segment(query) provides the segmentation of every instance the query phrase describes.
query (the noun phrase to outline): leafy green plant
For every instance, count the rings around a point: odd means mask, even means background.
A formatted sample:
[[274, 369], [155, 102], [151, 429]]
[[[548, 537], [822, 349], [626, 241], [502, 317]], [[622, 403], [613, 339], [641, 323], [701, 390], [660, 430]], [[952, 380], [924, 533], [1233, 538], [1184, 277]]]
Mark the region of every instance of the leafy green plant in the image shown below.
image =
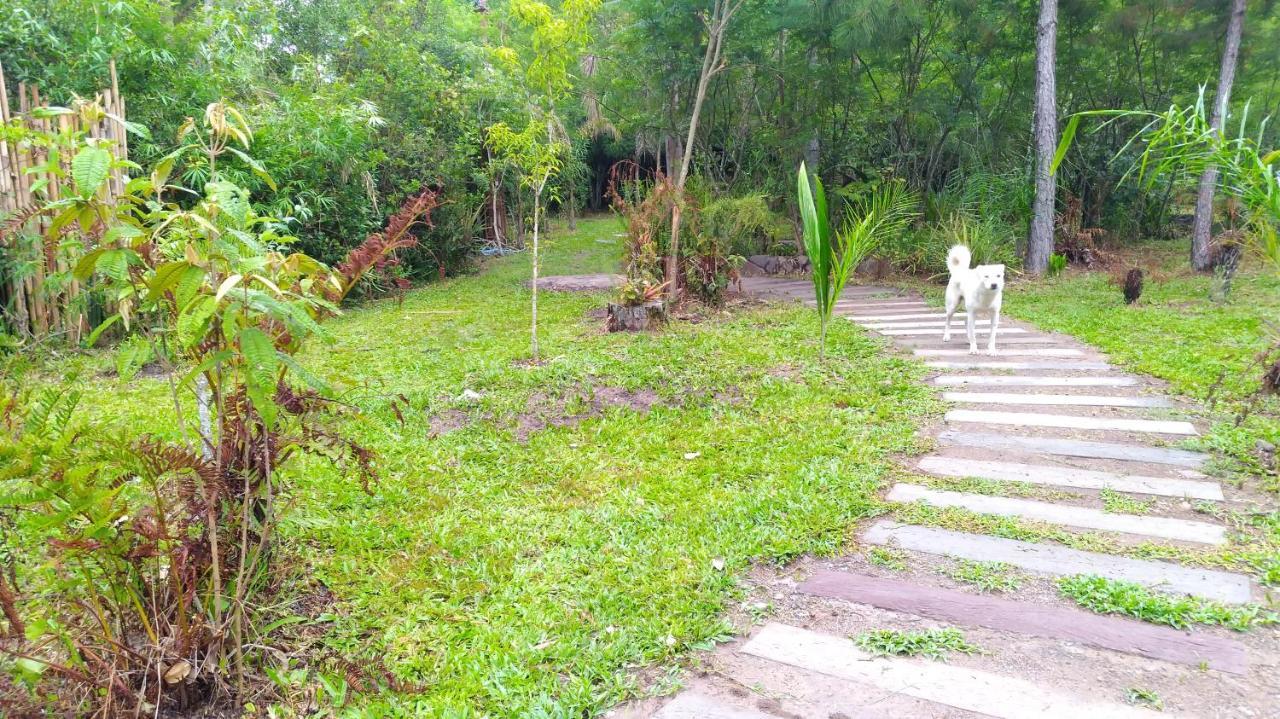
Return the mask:
[[1137, 706], [1144, 706], [1159, 711], [1163, 711], [1164, 705], [1163, 701], [1157, 693], [1151, 690], [1137, 687], [1132, 687], [1126, 690], [1126, 701], [1131, 704]]
[[1149, 512], [1152, 505], [1151, 501], [1139, 500], [1109, 488], [1103, 488], [1099, 495], [1102, 502], [1104, 511], [1113, 513], [1132, 514], [1145, 514]]
[[863, 649], [876, 655], [922, 656], [941, 661], [949, 651], [974, 655], [980, 648], [968, 642], [960, 631], [951, 627], [913, 632], [888, 629], [865, 632], [855, 637], [855, 643]]
[[725, 248], [726, 253], [746, 256], [756, 254], [794, 254], [794, 228], [786, 218], [770, 210], [766, 197], [762, 192], [738, 196], [718, 197], [702, 205], [700, 235], [711, 235], [717, 244]]
[[907, 567], [906, 561], [907, 557], [905, 553], [900, 550], [886, 547], [874, 547], [867, 551], [867, 559], [871, 564], [900, 572], [906, 571]]
[[942, 570], [945, 575], [955, 580], [975, 587], [983, 592], [1007, 592], [1014, 591], [1021, 587], [1021, 579], [1008, 564], [1001, 562], [984, 562], [959, 559], [955, 561], [954, 566]]
[[[263, 628], [255, 622], [255, 599], [270, 586], [280, 467], [300, 452], [318, 455], [344, 466], [367, 485], [376, 475], [372, 452], [320, 425], [330, 388], [294, 358], [308, 340], [324, 336], [320, 323], [369, 271], [395, 263], [394, 253], [415, 243], [411, 231], [438, 203], [431, 189], [416, 194], [393, 216], [385, 230], [371, 235], [334, 270], [303, 254], [281, 252], [291, 241], [276, 220], [256, 214], [245, 191], [220, 171], [225, 154], [266, 176], [247, 151], [253, 134], [237, 110], [217, 102], [179, 132], [182, 144], [109, 204], [100, 190], [116, 160], [107, 142], [67, 133], [50, 140], [69, 157], [75, 193], [42, 205], [51, 236], [69, 235], [91, 247], [73, 269], [79, 282], [95, 282], [116, 310], [90, 335], [91, 344], [106, 327], [118, 325], [133, 333], [118, 352], [121, 375], [136, 368], [147, 345], [169, 375], [174, 438], [108, 437], [73, 424], [76, 393], [11, 403], [29, 406], [5, 437], [0, 453], [25, 459], [5, 466], [6, 508], [18, 514], [27, 538], [44, 551], [27, 559], [22, 575], [43, 599], [15, 668], [37, 694], [48, 694], [69, 712], [131, 713], [148, 706], [181, 708], [225, 694], [242, 682]], [[203, 189], [181, 188], [168, 183], [171, 170], [185, 156], [196, 155], [209, 174]], [[198, 425], [188, 427], [192, 395]], [[199, 198], [188, 206], [170, 198]]]
[[496, 58], [509, 70], [519, 75], [529, 108], [525, 126], [519, 132], [501, 121], [487, 128], [487, 141], [496, 156], [509, 164], [519, 175], [520, 185], [533, 193], [531, 265], [531, 360], [539, 362], [538, 319], [538, 281], [540, 266], [540, 222], [543, 209], [543, 194], [552, 178], [561, 172], [570, 144], [569, 137], [556, 113], [556, 104], [571, 88], [570, 66], [576, 59], [576, 50], [589, 41], [590, 23], [603, 0], [566, 0], [555, 10], [539, 0], [514, 0], [510, 5], [510, 13], [517, 26], [528, 33], [531, 55], [523, 58], [514, 48], [504, 47], [495, 51]]
[[828, 325], [836, 303], [854, 270], [885, 238], [902, 231], [916, 215], [916, 196], [902, 188], [900, 183], [892, 183], [878, 187], [864, 200], [852, 202], [847, 209], [843, 224], [838, 232], [833, 231], [829, 217], [826, 197], [821, 180], [815, 174], [812, 186], [806, 165], [802, 162], [798, 172], [798, 196], [803, 228], [804, 247], [811, 264], [815, 296], [820, 322], [819, 355], [824, 357]]
[[1255, 605], [1243, 606], [1228, 606], [1189, 596], [1176, 597], [1152, 592], [1141, 585], [1089, 575], [1078, 575], [1058, 580], [1059, 592], [1083, 607], [1099, 613], [1122, 614], [1153, 623], [1184, 629], [1193, 624], [1221, 625], [1238, 631], [1244, 631], [1252, 627], [1280, 623], [1280, 616]]
[[636, 306], [660, 300], [664, 288], [662, 283], [650, 280], [626, 280], [618, 291], [619, 303], [628, 306]]
[[1059, 275], [1064, 272], [1067, 266], [1067, 260], [1066, 256], [1058, 253], [1054, 253], [1050, 256], [1047, 270], [1047, 274], [1051, 277]]
[[1141, 147], [1138, 158], [1121, 179], [1133, 176], [1139, 184], [1149, 187], [1161, 179], [1200, 176], [1206, 169], [1217, 168], [1219, 185], [1226, 193], [1240, 201], [1250, 243], [1280, 271], [1280, 150], [1263, 151], [1260, 146], [1266, 123], [1262, 123], [1256, 138], [1246, 135], [1249, 110], [1247, 103], [1239, 119], [1239, 129], [1234, 138], [1214, 128], [1206, 111], [1205, 89], [1202, 85], [1196, 103], [1186, 106], [1172, 105], [1162, 113], [1134, 110], [1102, 110], [1077, 113], [1068, 120], [1052, 163], [1055, 171], [1072, 145], [1082, 118], [1105, 117], [1104, 127], [1121, 120], [1140, 120], [1146, 123], [1129, 141], [1117, 156], [1121, 156], [1132, 144]]

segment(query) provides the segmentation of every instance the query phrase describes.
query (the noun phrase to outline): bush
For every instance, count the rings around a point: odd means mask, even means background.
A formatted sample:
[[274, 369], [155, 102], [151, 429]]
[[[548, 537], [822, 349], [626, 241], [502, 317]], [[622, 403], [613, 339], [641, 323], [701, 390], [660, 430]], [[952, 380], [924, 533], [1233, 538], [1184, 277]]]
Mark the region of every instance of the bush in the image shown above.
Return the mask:
[[964, 245], [970, 248], [974, 264], [1001, 264], [1016, 269], [1022, 265], [1017, 249], [1017, 238], [1011, 227], [998, 219], [985, 217], [978, 218], [964, 212], [956, 212], [938, 222], [906, 232], [888, 240], [882, 248], [882, 255], [900, 270], [914, 274], [943, 275], [947, 273], [946, 258], [949, 248], [955, 245]]
[[706, 236], [705, 242], [713, 242], [729, 254], [745, 256], [763, 254], [798, 255], [793, 226], [787, 219], [769, 209], [765, 194], [750, 194], [739, 197], [725, 197], [706, 203], [702, 210], [702, 235]]

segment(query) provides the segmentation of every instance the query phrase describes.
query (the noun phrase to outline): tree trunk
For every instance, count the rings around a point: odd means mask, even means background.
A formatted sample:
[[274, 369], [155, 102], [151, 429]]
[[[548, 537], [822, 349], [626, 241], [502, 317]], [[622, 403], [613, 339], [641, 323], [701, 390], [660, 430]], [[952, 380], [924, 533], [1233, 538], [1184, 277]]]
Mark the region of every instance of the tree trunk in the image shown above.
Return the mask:
[[723, 68], [722, 61], [723, 39], [732, 16], [741, 7], [743, 0], [715, 0], [711, 17], [707, 20], [708, 40], [682, 155], [679, 159], [679, 172], [675, 179], [675, 204], [673, 208], [671, 240], [669, 244], [665, 270], [666, 291], [668, 298], [674, 299], [678, 293], [679, 236], [681, 213], [680, 204], [683, 198], [683, 190], [687, 177], [701, 111], [711, 78]]
[[[1215, 98], [1210, 120], [1212, 128], [1219, 131], [1223, 128], [1238, 62], [1238, 58], [1246, 8], [1246, 0], [1233, 0], [1231, 8]], [[1211, 166], [1201, 175], [1198, 192], [1192, 232], [1191, 253], [1191, 263], [1194, 270], [1201, 271], [1209, 269], [1211, 262], [1210, 248], [1213, 218], [1213, 204], [1217, 178], [1217, 169]]]
[[1045, 272], [1054, 247], [1054, 217], [1056, 186], [1056, 178], [1051, 172], [1052, 160], [1056, 151], [1057, 133], [1055, 66], [1056, 54], [1057, 0], [1041, 0], [1037, 32], [1036, 73], [1036, 92], [1034, 122], [1034, 133], [1036, 153], [1035, 194], [1032, 219], [1025, 260], [1025, 270], [1038, 276]]
[[539, 182], [535, 190], [534, 199], [532, 231], [532, 249], [531, 320], [531, 349], [532, 361], [536, 364], [539, 360], [538, 323], [538, 285], [540, 265], [539, 249], [539, 230], [540, 198], [550, 175], [549, 171]]

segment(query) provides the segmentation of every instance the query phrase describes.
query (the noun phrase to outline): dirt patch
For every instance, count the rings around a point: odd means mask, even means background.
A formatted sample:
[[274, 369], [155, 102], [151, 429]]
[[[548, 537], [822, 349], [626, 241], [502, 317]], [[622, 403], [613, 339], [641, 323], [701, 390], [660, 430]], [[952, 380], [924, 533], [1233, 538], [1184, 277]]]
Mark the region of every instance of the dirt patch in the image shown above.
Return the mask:
[[434, 438], [465, 427], [470, 423], [470, 417], [468, 413], [459, 409], [448, 409], [428, 417], [430, 429], [427, 436]]
[[656, 391], [649, 389], [631, 390], [619, 387], [605, 386], [590, 386], [556, 397], [543, 393], [534, 394], [526, 404], [526, 410], [516, 417], [515, 437], [519, 442], [526, 442], [533, 433], [551, 427], [572, 427], [588, 419], [600, 417], [610, 408], [624, 408], [640, 413], [648, 413], [653, 407], [665, 404]]

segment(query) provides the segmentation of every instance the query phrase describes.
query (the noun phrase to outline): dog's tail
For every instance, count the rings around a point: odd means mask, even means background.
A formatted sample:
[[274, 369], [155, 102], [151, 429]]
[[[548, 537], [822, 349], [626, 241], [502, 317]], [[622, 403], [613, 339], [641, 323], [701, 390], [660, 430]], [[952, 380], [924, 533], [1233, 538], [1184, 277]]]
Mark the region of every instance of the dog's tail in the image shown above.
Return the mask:
[[971, 257], [971, 252], [965, 245], [956, 245], [951, 248], [947, 257], [947, 261], [949, 272], [954, 274], [956, 271], [969, 268]]

